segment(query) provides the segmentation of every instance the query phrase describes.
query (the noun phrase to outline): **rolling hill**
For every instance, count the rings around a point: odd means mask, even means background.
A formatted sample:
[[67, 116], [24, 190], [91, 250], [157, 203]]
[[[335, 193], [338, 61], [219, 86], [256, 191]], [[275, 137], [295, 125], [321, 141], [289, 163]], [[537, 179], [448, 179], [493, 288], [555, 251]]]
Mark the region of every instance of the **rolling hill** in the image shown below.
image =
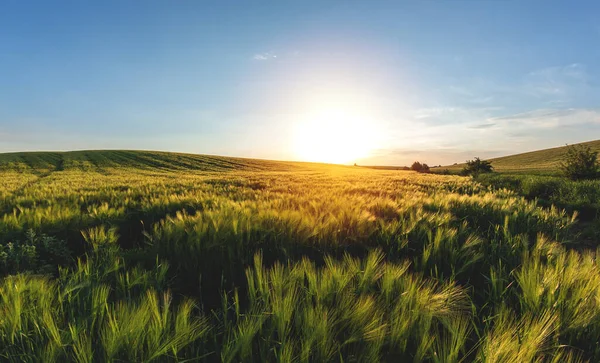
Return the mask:
[[84, 170], [103, 171], [116, 168], [123, 168], [160, 171], [211, 171], [218, 172], [232, 170], [273, 170], [282, 171], [305, 167], [310, 163], [274, 161], [229, 157], [153, 151], [107, 150], [93, 150], [91, 151], [52, 152], [29, 152], [7, 153], [0, 154], [0, 170], [8, 170], [42, 172], [68, 170]]
[[[277, 161], [243, 158], [155, 151], [109, 150], [87, 150], [85, 151], [55, 152], [32, 152], [0, 153], [0, 170], [43, 172], [67, 170], [89, 170], [104, 171], [108, 169], [121, 168], [161, 171], [208, 171], [219, 172], [231, 170], [238, 170], [257, 171], [262, 170], [285, 171], [317, 164], [312, 163]], [[520, 173], [553, 174], [558, 172], [559, 165], [567, 150], [565, 146], [489, 159], [497, 172]], [[433, 169], [456, 171], [461, 170], [466, 164], [462, 163]], [[594, 151], [600, 151], [600, 140], [577, 144], [590, 146]], [[370, 166], [366, 168], [399, 170], [404, 168], [383, 166]]]
[[[560, 163], [567, 151], [567, 146], [553, 148], [540, 150], [501, 157], [490, 159], [495, 171], [501, 172], [518, 173], [527, 173], [531, 172], [545, 174], [553, 174], [559, 171]], [[596, 140], [577, 144], [578, 145], [585, 145], [589, 146], [594, 150], [600, 152], [600, 140]], [[461, 170], [465, 165], [464, 163], [440, 168], [437, 169]]]

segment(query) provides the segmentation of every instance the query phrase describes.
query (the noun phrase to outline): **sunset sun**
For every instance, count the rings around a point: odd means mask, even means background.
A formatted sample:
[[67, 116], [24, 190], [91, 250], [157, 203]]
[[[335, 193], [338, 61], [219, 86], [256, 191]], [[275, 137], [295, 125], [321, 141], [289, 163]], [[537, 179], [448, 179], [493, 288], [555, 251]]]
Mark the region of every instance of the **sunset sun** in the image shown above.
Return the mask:
[[297, 125], [294, 135], [294, 150], [298, 158], [304, 161], [333, 163], [340, 164], [352, 163], [369, 155], [375, 145], [375, 129], [373, 125], [367, 118], [348, 111], [336, 110], [327, 110], [309, 116]]

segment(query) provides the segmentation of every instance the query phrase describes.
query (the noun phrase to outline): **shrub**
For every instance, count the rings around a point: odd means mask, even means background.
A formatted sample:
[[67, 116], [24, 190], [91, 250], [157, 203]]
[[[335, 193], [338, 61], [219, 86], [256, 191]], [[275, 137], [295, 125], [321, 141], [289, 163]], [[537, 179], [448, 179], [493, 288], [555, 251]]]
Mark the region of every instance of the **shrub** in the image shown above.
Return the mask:
[[579, 145], [573, 145], [568, 147], [567, 152], [562, 162], [561, 167], [566, 177], [573, 180], [593, 179], [598, 177], [600, 174], [600, 166], [598, 162], [598, 152], [592, 150], [589, 146]]
[[482, 173], [488, 173], [493, 171], [493, 167], [490, 161], [481, 160], [479, 157], [475, 157], [474, 160], [470, 160], [466, 161], [467, 165], [463, 169], [461, 172], [461, 175], [478, 175]]
[[0, 275], [13, 274], [27, 271], [37, 273], [55, 273], [58, 266], [67, 264], [71, 259], [71, 254], [64, 241], [45, 235], [37, 235], [31, 230], [27, 232], [25, 241], [19, 240], [0, 245]]
[[429, 173], [430, 171], [430, 169], [428, 165], [424, 163], [421, 163], [417, 161], [415, 161], [412, 165], [410, 169], [411, 170], [421, 173]]

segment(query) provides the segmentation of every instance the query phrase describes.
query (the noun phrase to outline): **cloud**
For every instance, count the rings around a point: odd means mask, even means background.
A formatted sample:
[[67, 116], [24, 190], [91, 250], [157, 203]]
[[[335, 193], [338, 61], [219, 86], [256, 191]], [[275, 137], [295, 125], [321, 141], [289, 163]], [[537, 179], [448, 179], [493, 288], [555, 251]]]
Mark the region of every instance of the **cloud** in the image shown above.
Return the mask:
[[536, 70], [529, 73], [525, 78], [524, 89], [525, 93], [538, 98], [547, 98], [549, 103], [567, 103], [568, 100], [575, 97], [583, 91], [589, 89], [589, 76], [584, 65], [577, 63], [573, 63], [568, 65], [548, 67]]
[[414, 113], [414, 117], [417, 119], [425, 119], [437, 117], [444, 115], [460, 112], [462, 108], [454, 107], [434, 107], [430, 108], [425, 108], [417, 109]]
[[483, 123], [485, 124], [480, 124], [471, 126], [468, 128], [475, 129], [485, 129], [493, 127], [497, 124], [495, 123]]
[[499, 89], [500, 86], [488, 79], [483, 79], [479, 77], [452, 79], [450, 84], [440, 89], [442, 96], [447, 99], [452, 99], [454, 103], [477, 106], [477, 105], [488, 104], [495, 100], [499, 92], [501, 93], [502, 89]]
[[596, 109], [578, 109], [571, 108], [567, 109], [540, 109], [492, 119], [494, 121], [501, 124], [501, 126], [512, 129], [516, 128], [537, 129], [552, 129], [562, 127], [587, 125], [592, 124], [596, 124], [600, 125], [600, 110]]
[[503, 108], [499, 107], [457, 107], [441, 107], [421, 108], [414, 111], [412, 116], [417, 120], [433, 125], [448, 124], [463, 124], [473, 122], [481, 123], [481, 120], [484, 120], [493, 116]]
[[[397, 123], [401, 128], [389, 135], [392, 140], [388, 147], [373, 153], [364, 163], [383, 165], [405, 165], [415, 160], [429, 163], [446, 165], [478, 156], [486, 158], [513, 154], [564, 145], [566, 143], [575, 143], [591, 139], [600, 132], [600, 108], [542, 108], [520, 113], [507, 114], [490, 116], [478, 109], [443, 107], [437, 108], [416, 110], [411, 116]], [[464, 116], [463, 122], [439, 122], [438, 118], [448, 114], [453, 118], [458, 115]]]
[[475, 108], [486, 106], [501, 105], [508, 109], [518, 110], [522, 109], [561, 108], [574, 107], [579, 108], [596, 107], [600, 91], [598, 79], [593, 68], [579, 62], [538, 68], [522, 74], [521, 78], [515, 81], [511, 81], [507, 79], [481, 78], [454, 79], [451, 84], [441, 89], [441, 93], [434, 95], [450, 101], [454, 106], [471, 107]]
[[547, 79], [554, 79], [558, 77], [565, 77], [575, 79], [586, 79], [586, 74], [585, 67], [579, 63], [573, 63], [568, 65], [562, 66], [558, 66], [548, 67], [537, 70], [530, 72], [530, 76], [546, 78]]
[[272, 59], [277, 58], [277, 55], [273, 52], [265, 52], [263, 53], [259, 53], [255, 54], [252, 58], [253, 60], [262, 61], [266, 61]]
[[568, 64], [541, 68], [522, 74], [518, 80], [504, 79], [451, 79], [449, 83], [434, 89], [428, 97], [424, 97], [392, 115], [394, 131], [389, 133], [390, 142], [382, 148], [388, 148], [374, 155], [372, 161], [382, 165], [404, 165], [417, 159], [432, 164], [459, 162], [474, 156], [488, 157], [506, 155], [559, 146], [569, 143], [574, 143], [596, 138], [600, 133], [600, 109], [597, 102], [600, 92], [598, 80], [593, 68], [588, 69], [584, 64], [576, 62]]

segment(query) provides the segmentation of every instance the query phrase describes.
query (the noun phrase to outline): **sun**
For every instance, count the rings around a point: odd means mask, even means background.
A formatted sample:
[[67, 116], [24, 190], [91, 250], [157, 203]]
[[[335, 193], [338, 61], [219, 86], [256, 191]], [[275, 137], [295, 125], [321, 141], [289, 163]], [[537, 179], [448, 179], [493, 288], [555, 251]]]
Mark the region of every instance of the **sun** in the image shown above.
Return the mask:
[[375, 131], [374, 126], [366, 117], [353, 113], [340, 110], [328, 110], [311, 115], [297, 125], [294, 135], [294, 147], [296, 156], [301, 160], [305, 161], [341, 164], [347, 164], [355, 162], [361, 158], [367, 157], [375, 146]]

